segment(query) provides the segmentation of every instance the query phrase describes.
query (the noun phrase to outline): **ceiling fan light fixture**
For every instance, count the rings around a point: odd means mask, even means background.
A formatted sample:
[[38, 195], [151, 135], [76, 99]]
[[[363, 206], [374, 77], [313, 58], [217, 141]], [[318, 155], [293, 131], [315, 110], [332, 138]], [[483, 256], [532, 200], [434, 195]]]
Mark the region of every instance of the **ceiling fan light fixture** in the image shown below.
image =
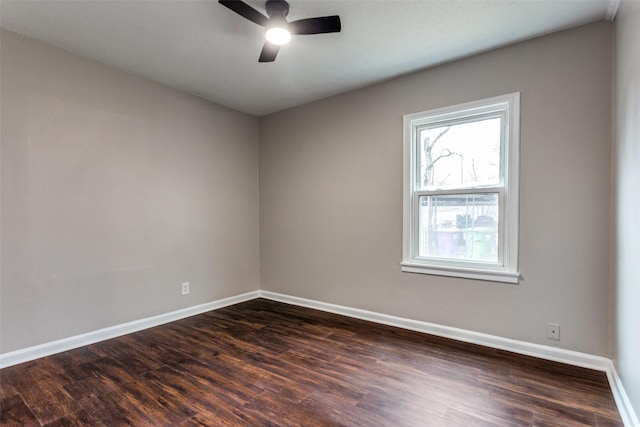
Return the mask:
[[287, 44], [291, 39], [291, 34], [286, 28], [279, 26], [273, 26], [275, 27], [268, 28], [265, 33], [265, 37], [268, 42], [279, 46]]
[[258, 59], [259, 62], [271, 62], [275, 60], [281, 46], [289, 42], [292, 34], [301, 35], [306, 35], [332, 33], [337, 33], [341, 31], [341, 21], [338, 15], [316, 17], [287, 21], [289, 10], [289, 3], [285, 0], [267, 0], [265, 6], [266, 16], [242, 0], [218, 0], [219, 3], [248, 20], [266, 29], [265, 34], [266, 41], [263, 46]]

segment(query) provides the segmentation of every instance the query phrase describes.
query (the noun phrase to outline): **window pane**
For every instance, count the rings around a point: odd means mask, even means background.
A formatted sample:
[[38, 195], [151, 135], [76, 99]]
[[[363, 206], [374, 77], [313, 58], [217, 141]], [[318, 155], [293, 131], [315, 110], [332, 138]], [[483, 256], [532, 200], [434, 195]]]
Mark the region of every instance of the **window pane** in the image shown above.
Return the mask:
[[425, 188], [472, 187], [480, 185], [500, 185], [500, 160], [501, 118], [490, 118], [478, 121], [424, 129], [420, 130], [418, 134], [419, 141], [421, 180], [418, 187]]
[[429, 257], [487, 262], [498, 262], [498, 214], [499, 210], [497, 193], [482, 194], [423, 196], [419, 196], [419, 257]]

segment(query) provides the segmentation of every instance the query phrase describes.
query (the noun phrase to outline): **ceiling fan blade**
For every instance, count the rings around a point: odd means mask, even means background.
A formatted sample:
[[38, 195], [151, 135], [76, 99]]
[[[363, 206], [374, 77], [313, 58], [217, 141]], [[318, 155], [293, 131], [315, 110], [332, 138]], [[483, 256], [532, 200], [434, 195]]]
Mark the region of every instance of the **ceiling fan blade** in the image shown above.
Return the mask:
[[240, 15], [249, 20], [261, 26], [265, 27], [270, 23], [269, 18], [265, 16], [261, 13], [247, 4], [242, 1], [238, 0], [219, 0], [219, 3]]
[[280, 46], [267, 42], [265, 42], [259, 58], [259, 62], [271, 62], [275, 61], [277, 54], [279, 50]]
[[341, 31], [341, 24], [340, 17], [336, 15], [332, 16], [328, 16], [304, 19], [289, 22], [289, 28], [292, 34], [302, 35], [315, 34], [339, 32]]

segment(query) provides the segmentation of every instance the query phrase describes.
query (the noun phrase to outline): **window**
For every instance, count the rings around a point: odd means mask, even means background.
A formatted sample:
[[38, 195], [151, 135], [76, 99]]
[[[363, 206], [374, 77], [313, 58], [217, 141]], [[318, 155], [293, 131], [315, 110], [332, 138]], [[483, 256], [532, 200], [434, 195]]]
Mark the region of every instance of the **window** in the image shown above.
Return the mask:
[[408, 272], [460, 277], [514, 283], [518, 282], [517, 262], [518, 240], [518, 173], [519, 151], [519, 92], [497, 97], [404, 116], [404, 225], [402, 270]]

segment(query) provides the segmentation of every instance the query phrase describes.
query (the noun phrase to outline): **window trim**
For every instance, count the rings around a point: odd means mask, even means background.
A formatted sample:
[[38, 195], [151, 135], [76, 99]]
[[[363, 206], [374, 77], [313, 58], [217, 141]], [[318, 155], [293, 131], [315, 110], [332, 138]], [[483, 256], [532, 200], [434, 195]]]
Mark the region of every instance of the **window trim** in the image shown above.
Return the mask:
[[[519, 158], [520, 92], [508, 94], [422, 112], [404, 115], [403, 140], [403, 258], [400, 269], [405, 272], [466, 278], [517, 284], [520, 276], [518, 271], [519, 189]], [[505, 179], [501, 184], [459, 189], [451, 189], [450, 193], [472, 194], [477, 193], [497, 193], [500, 201], [499, 222], [499, 263], [495, 264], [461, 260], [418, 257], [417, 245], [418, 221], [418, 196], [435, 192], [429, 190], [418, 190], [419, 170], [419, 155], [417, 151], [417, 135], [424, 126], [451, 121], [467, 118], [472, 122], [481, 116], [504, 114], [504, 139], [501, 143], [501, 167], [505, 168], [501, 176]], [[434, 193], [443, 194], [440, 189]]]

